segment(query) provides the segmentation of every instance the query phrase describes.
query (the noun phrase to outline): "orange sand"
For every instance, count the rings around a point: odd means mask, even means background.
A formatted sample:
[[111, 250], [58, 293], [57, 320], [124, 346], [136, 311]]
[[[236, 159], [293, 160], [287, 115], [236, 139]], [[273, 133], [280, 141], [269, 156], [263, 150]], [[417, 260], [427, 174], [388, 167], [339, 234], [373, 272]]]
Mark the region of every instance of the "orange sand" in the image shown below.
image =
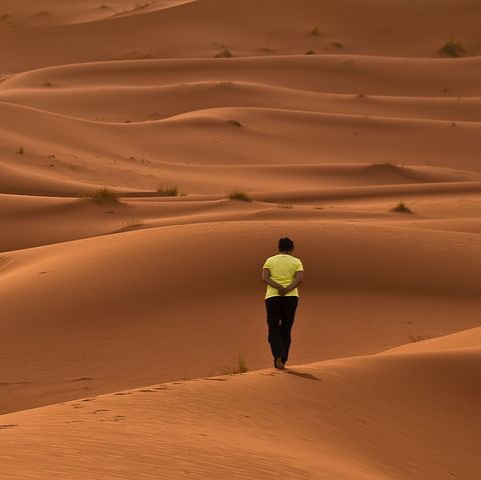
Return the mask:
[[[481, 86], [478, 79], [481, 66], [480, 3], [475, 1], [327, 0], [161, 0], [134, 2], [0, 0], [0, 479], [206, 479], [479, 480], [481, 335]], [[278, 236], [291, 236], [307, 270], [295, 327], [290, 370], [273, 371], [266, 336], [260, 266], [274, 252]], [[438, 50], [451, 38], [464, 46], [460, 58], [445, 58]], [[120, 196], [117, 202], [96, 203], [89, 197], [104, 186]], [[250, 195], [252, 202], [230, 200], [226, 195], [238, 189]], [[229, 376], [241, 355], [251, 371]], [[162, 196], [157, 189], [176, 186], [180, 196]], [[414, 214], [390, 211], [402, 200]], [[232, 58], [214, 58], [226, 50]]]

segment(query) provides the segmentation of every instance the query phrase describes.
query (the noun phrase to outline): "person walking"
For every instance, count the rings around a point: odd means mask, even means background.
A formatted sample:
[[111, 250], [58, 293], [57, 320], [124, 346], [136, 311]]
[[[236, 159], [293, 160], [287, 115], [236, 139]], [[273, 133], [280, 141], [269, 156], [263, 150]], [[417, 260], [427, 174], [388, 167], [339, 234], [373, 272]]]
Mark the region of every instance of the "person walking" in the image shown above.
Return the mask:
[[263, 266], [262, 275], [263, 282], [267, 284], [265, 299], [268, 329], [268, 340], [274, 360], [274, 367], [283, 370], [288, 358], [291, 341], [291, 330], [293, 325], [299, 297], [298, 288], [303, 278], [303, 266], [301, 260], [293, 256], [294, 244], [291, 239], [286, 237], [278, 239], [278, 254], [268, 258]]

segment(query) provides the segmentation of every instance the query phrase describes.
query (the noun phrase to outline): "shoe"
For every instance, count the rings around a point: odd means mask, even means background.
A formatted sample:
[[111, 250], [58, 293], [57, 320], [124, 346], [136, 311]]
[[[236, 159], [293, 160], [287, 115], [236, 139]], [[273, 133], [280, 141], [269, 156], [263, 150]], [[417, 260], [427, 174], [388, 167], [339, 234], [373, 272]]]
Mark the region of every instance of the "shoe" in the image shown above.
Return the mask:
[[283, 359], [280, 357], [276, 357], [275, 360], [275, 368], [280, 369], [285, 369]]

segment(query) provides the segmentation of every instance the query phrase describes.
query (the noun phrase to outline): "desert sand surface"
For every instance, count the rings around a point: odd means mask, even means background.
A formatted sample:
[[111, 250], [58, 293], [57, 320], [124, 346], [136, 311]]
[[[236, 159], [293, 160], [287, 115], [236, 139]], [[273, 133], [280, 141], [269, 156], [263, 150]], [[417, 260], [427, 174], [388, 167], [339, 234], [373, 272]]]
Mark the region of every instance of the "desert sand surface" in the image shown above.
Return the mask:
[[[255, 0], [172, 0], [99, 2], [92, 0], [0, 0], [0, 479], [154, 479], [479, 480], [481, 469], [481, 382], [481, 64], [480, 1], [470, 0]], [[285, 371], [274, 371], [268, 345], [260, 269], [282, 235], [292, 237], [306, 269], [289, 365]], [[237, 373], [240, 358], [248, 365], [248, 373]], [[240, 191], [248, 201], [230, 197]]]

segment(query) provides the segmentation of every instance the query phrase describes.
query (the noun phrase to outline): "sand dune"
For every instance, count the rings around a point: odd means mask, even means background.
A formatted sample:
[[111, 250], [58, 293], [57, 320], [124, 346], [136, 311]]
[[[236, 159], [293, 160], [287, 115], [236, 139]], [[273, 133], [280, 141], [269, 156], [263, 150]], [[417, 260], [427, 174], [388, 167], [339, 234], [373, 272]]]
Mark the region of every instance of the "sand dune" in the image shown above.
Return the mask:
[[[267, 367], [262, 305], [259, 301], [258, 265], [269, 252], [269, 240], [285, 231], [286, 221], [226, 222], [148, 229], [2, 254], [0, 305], [3, 313], [2, 326], [10, 335], [2, 337], [1, 360], [5, 368], [5, 381], [14, 386], [3, 390], [2, 412], [31, 407], [78, 397], [84, 392], [103, 393], [175, 378], [199, 376], [217, 372], [235, 361], [237, 352], [245, 353], [252, 368]], [[362, 228], [351, 224], [291, 222], [289, 228], [302, 246], [305, 259], [311, 266], [298, 333], [300, 342], [311, 346], [298, 350], [299, 361], [376, 352], [408, 341], [411, 335], [438, 335], [476, 326], [478, 322], [480, 290], [479, 242], [477, 237], [392, 227]], [[193, 272], [210, 272], [194, 289], [184, 281]], [[71, 382], [78, 378], [95, 378], [89, 382]], [[192, 255], [197, 246], [202, 249], [203, 256]], [[371, 338], [372, 331], [384, 332], [377, 339]], [[332, 314], [338, 319], [333, 326], [329, 319]], [[229, 272], [233, 269], [239, 273], [234, 279]], [[400, 314], [392, 317], [395, 304]], [[363, 325], [352, 330], [352, 322]], [[215, 289], [215, 299], [207, 294]], [[25, 330], [33, 336], [25, 340]], [[461, 320], [458, 313], [461, 307], [464, 313]], [[240, 326], [232, 336], [235, 323]], [[343, 306], [345, 297], [352, 300]], [[189, 263], [181, 262], [188, 255]], [[228, 321], [230, 328], [221, 328]], [[253, 279], [245, 285], [244, 278]]]
[[[348, 93], [328, 93], [308, 91], [258, 83], [238, 81], [220, 82], [194, 82], [182, 83], [179, 76], [179, 82], [161, 86], [149, 85], [116, 86], [106, 82], [92, 85], [86, 88], [74, 86], [64, 88], [60, 85], [45, 81], [42, 88], [28, 87], [17, 88], [14, 83], [11, 89], [6, 84], [4, 90], [0, 89], [0, 99], [5, 102], [23, 105], [76, 117], [105, 122], [121, 123], [159, 120], [191, 111], [227, 106], [234, 107], [246, 107], [253, 106], [330, 113], [365, 115], [367, 111], [373, 116], [400, 118], [413, 118], [462, 122], [481, 122], [481, 117], [479, 113], [481, 101], [480, 97], [444, 97], [434, 95], [430, 97], [371, 95]], [[123, 97], [123, 102], [118, 102], [119, 95]]]
[[[479, 347], [468, 351], [463, 351], [356, 358], [295, 367], [282, 374], [265, 371], [234, 377], [220, 377], [193, 382], [177, 382], [109, 395], [3, 416], [3, 436], [7, 442], [1, 453], [3, 471], [11, 478], [47, 478], [68, 462], [70, 476], [87, 479], [94, 473], [106, 478], [124, 478], [132, 474], [139, 478], [149, 478], [154, 470], [159, 478], [183, 478], [190, 472], [199, 477], [226, 478], [262, 477], [367, 479], [392, 478], [475, 478], [480, 468], [477, 445], [481, 436], [479, 425], [475, 421], [481, 394], [478, 383], [471, 382], [481, 366]], [[42, 464], [37, 464], [31, 450], [42, 452]], [[14, 459], [21, 459], [24, 468], [20, 477]], [[121, 472], [113, 458], [123, 458]], [[279, 443], [272, 438], [282, 439], [282, 456], [279, 451]], [[283, 422], [271, 422], [274, 413]]]
[[[159, 0], [134, 2], [0, 0], [0, 479], [124, 479], [177, 478], [399, 480], [479, 480], [479, 402], [481, 275], [481, 89], [478, 79], [481, 65], [480, 4], [475, 1], [337, 0]], [[288, 371], [274, 371], [267, 343], [260, 267], [282, 235], [292, 236], [306, 268]], [[251, 371], [242, 375], [223, 375], [239, 368], [240, 357]], [[94, 197], [104, 187], [111, 199]], [[236, 191], [249, 201], [229, 198]]]
[[[153, 191], [160, 184], [177, 184], [188, 193], [224, 193], [234, 188], [251, 189], [251, 179], [248, 175], [217, 182], [198, 182], [188, 174], [190, 165], [230, 165], [349, 164], [354, 161], [370, 164], [388, 162], [397, 165], [415, 165], [454, 168], [451, 158], [456, 157], [455, 169], [480, 173], [480, 162], [477, 152], [480, 147], [479, 125], [470, 123], [456, 124], [436, 121], [378, 118], [288, 111], [275, 109], [213, 109], [181, 115], [169, 120], [120, 125], [96, 123], [9, 104], [2, 104], [3, 119], [0, 137], [4, 161], [10, 168], [13, 164], [17, 172], [2, 193], [27, 193], [21, 171], [49, 177], [42, 191], [38, 186], [31, 193], [45, 195], [60, 194], [72, 197], [107, 184], [124, 190]], [[264, 178], [257, 190], [269, 190], [289, 187]], [[164, 167], [165, 163], [185, 166], [174, 173]], [[241, 127], [231, 124], [230, 119], [240, 123]], [[396, 150], [391, 149], [394, 142], [399, 146]], [[411, 142], [402, 142], [407, 135]], [[184, 142], [187, 137], [193, 142]]]
[[[104, 20], [74, 25], [50, 25], [23, 30], [20, 18], [8, 17], [0, 32], [0, 45], [15, 45], [1, 50], [2, 70], [17, 71], [31, 69], [41, 66], [120, 58], [139, 58], [212, 57], [227, 48], [236, 56], [264, 55], [266, 46], [277, 55], [293, 54], [302, 55], [309, 51], [324, 53], [347, 53], [404, 57], [435, 57], [445, 42], [453, 38], [463, 44], [467, 55], [479, 55], [480, 49], [478, 23], [481, 6], [472, 0], [452, 1], [421, 5], [414, 2], [389, 2], [371, 1], [362, 5], [350, 0], [345, 0], [334, 3], [303, 0], [301, 9], [294, 0], [263, 0], [261, 4], [252, 0], [244, 1], [205, 0], [192, 2], [165, 9], [161, 3], [159, 10], [141, 12], [133, 1], [131, 14], [106, 16]], [[31, 16], [39, 8], [28, 1]], [[317, 26], [319, 35], [310, 34]], [[409, 40], [405, 39], [409, 24]], [[55, 16], [53, 7], [48, 16]], [[87, 13], [93, 7], [86, 5]], [[78, 37], [86, 40], [77, 43]]]

